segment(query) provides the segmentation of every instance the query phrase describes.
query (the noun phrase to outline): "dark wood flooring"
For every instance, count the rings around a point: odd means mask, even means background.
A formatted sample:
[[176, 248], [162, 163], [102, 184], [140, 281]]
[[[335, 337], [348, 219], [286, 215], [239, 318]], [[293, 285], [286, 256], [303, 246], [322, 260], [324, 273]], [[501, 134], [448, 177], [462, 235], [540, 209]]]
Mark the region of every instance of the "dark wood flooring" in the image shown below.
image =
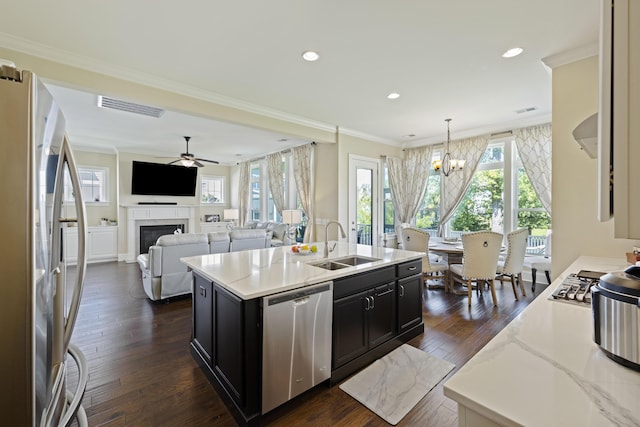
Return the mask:
[[[144, 297], [138, 264], [114, 263], [89, 264], [82, 302], [72, 340], [83, 351], [89, 366], [89, 379], [83, 402], [90, 426], [177, 426], [181, 427], [204, 426], [234, 426], [235, 421], [190, 354], [189, 347], [191, 328], [191, 298], [155, 303]], [[423, 316], [426, 333], [411, 340], [410, 344], [455, 364], [456, 368], [416, 405], [398, 426], [457, 426], [457, 404], [444, 396], [442, 384], [533, 300], [531, 294], [515, 302], [510, 284], [502, 286], [497, 282], [498, 308], [492, 305], [490, 291], [479, 297], [474, 291], [472, 307], [468, 310], [466, 297], [446, 294], [441, 290], [425, 290], [423, 294]], [[320, 385], [263, 417], [263, 424], [271, 426], [325, 426], [329, 425], [388, 426], [386, 422], [338, 388]], [[76, 380], [77, 372], [70, 368], [70, 387]]]

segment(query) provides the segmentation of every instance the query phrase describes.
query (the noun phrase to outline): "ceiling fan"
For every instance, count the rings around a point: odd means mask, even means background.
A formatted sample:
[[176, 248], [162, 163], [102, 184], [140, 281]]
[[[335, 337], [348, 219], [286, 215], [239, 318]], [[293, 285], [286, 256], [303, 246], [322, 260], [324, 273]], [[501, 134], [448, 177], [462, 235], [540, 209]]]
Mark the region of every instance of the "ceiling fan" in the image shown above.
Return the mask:
[[195, 157], [195, 155], [189, 152], [189, 140], [192, 138], [189, 136], [184, 136], [186, 143], [186, 152], [180, 154], [180, 159], [175, 160], [167, 164], [175, 164], [180, 165], [186, 167], [191, 167], [193, 166], [202, 167], [204, 166], [201, 162], [207, 162], [215, 164], [219, 164], [218, 161], [199, 158]]

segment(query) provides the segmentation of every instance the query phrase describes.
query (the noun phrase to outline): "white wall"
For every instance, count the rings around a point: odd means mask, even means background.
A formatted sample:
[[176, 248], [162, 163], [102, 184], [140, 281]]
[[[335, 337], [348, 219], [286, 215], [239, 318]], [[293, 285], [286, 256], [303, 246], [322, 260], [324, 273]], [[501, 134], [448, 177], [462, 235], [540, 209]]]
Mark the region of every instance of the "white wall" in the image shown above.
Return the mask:
[[598, 93], [598, 62], [596, 56], [579, 61], [553, 68], [552, 116], [553, 136], [552, 163], [553, 176], [552, 189], [552, 216], [553, 238], [552, 273], [556, 275], [567, 268], [576, 257], [584, 255], [625, 258], [625, 252], [630, 252], [633, 245], [638, 245], [637, 241], [613, 238], [613, 225], [611, 221], [603, 223], [597, 221], [596, 213], [597, 205], [597, 169], [596, 160], [590, 158], [582, 151], [572, 136], [573, 129], [587, 117], [597, 111]]

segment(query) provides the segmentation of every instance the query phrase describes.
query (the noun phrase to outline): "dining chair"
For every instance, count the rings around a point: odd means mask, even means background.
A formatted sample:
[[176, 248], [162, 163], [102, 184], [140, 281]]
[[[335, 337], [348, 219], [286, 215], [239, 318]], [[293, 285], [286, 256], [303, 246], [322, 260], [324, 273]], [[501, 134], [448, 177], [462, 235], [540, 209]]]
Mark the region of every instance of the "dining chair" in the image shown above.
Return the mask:
[[507, 234], [507, 253], [504, 261], [498, 261], [496, 274], [501, 283], [506, 279], [510, 279], [516, 301], [519, 299], [517, 294], [516, 285], [517, 282], [524, 296], [526, 296], [525, 288], [522, 279], [522, 274], [527, 244], [527, 239], [529, 232], [527, 228], [523, 228], [513, 231]]
[[551, 252], [552, 232], [548, 232], [545, 241], [544, 256], [534, 256], [526, 257], [523, 265], [531, 269], [532, 281], [532, 292], [535, 292], [536, 282], [536, 274], [538, 270], [544, 271], [548, 284], [551, 284], [550, 272], [551, 268]]
[[428, 248], [430, 235], [425, 231], [411, 227], [405, 227], [400, 230], [402, 247], [405, 250], [420, 252], [424, 252], [425, 254], [422, 259], [422, 263], [423, 283], [426, 284], [428, 280], [439, 279], [444, 279], [449, 265], [430, 259]]
[[497, 305], [497, 300], [495, 292], [494, 281], [496, 274], [497, 265], [502, 243], [503, 235], [499, 233], [490, 231], [481, 231], [468, 233], [462, 235], [463, 252], [463, 263], [449, 265], [450, 276], [449, 287], [452, 292], [455, 281], [467, 286], [468, 298], [468, 305], [471, 306], [472, 293], [473, 283], [475, 282], [477, 289], [481, 292], [481, 284], [486, 283], [489, 285], [494, 305]]

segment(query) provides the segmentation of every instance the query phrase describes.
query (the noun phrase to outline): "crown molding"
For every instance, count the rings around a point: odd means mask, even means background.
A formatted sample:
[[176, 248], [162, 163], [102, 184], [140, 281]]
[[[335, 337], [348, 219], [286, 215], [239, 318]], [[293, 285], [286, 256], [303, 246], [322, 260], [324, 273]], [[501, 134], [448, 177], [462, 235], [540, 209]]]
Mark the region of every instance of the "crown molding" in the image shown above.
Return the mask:
[[336, 126], [277, 110], [229, 97], [200, 88], [140, 72], [124, 67], [118, 66], [67, 51], [31, 41], [5, 33], [0, 32], [0, 46], [54, 62], [60, 63], [88, 71], [175, 93], [251, 113], [327, 132], [334, 132]]
[[400, 142], [389, 139], [383, 138], [365, 133], [350, 129], [340, 127], [338, 131], [339, 135], [346, 135], [366, 140], [383, 144], [388, 145], [399, 147], [402, 146]]
[[[456, 140], [490, 134], [507, 132], [508, 131], [551, 122], [552, 118], [551, 113], [544, 113], [522, 119], [514, 120], [507, 123], [502, 123], [498, 125], [489, 125], [455, 132], [455, 137], [451, 140]], [[434, 145], [444, 143], [442, 136], [424, 138], [403, 144], [403, 148], [413, 148], [428, 145]]]
[[581, 47], [542, 58], [541, 61], [544, 65], [552, 69], [564, 65], [594, 56], [598, 55], [599, 45], [598, 43], [593, 43]]

